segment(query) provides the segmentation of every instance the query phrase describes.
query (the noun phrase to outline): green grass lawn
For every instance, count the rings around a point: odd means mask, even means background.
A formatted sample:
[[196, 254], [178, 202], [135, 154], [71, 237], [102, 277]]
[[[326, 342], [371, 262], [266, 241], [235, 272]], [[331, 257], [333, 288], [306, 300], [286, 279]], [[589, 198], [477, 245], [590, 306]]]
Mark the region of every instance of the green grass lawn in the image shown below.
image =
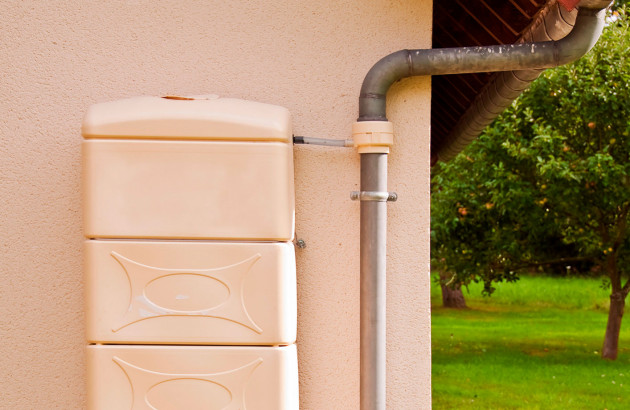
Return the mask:
[[481, 285], [471, 286], [470, 293], [464, 292], [470, 309], [460, 311], [442, 308], [439, 286], [432, 284], [432, 357], [433, 409], [630, 409], [630, 320], [622, 324], [619, 357], [615, 362], [601, 360], [600, 355], [607, 318], [608, 291], [600, 288], [601, 280], [576, 278], [523, 277], [519, 282], [512, 284], [500, 284], [491, 298], [480, 296]]

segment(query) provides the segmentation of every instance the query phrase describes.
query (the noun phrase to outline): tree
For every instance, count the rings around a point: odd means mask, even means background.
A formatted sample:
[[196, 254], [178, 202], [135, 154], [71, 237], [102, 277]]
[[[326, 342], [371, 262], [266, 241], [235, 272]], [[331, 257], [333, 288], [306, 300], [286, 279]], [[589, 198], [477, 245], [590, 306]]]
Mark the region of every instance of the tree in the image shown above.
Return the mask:
[[472, 281], [484, 281], [484, 293], [493, 293], [492, 282], [517, 280], [520, 272], [542, 267], [570, 273], [576, 271], [600, 272], [606, 276], [611, 289], [609, 313], [602, 354], [606, 359], [616, 359], [619, 336], [626, 298], [630, 290], [630, 126], [630, 27], [627, 10], [623, 7], [609, 16], [609, 23], [595, 48], [578, 62], [546, 72], [468, 148], [451, 162], [439, 164], [432, 175], [432, 262], [437, 271], [450, 273], [450, 282], [464, 285]]

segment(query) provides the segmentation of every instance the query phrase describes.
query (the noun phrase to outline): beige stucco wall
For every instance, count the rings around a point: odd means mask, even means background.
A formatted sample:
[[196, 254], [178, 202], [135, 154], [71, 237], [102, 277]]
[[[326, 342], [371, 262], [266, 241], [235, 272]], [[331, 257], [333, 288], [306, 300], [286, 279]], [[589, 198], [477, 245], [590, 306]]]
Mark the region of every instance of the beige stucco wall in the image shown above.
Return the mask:
[[[363, 75], [381, 57], [400, 48], [426, 48], [430, 46], [431, 0], [317, 0], [313, 1], [241, 0], [133, 0], [123, 1], [69, 0], [23, 1], [0, 0], [0, 235], [0, 409], [81, 409], [85, 404], [80, 181], [80, 122], [87, 106], [94, 103], [138, 95], [191, 94], [213, 93], [285, 106], [292, 112], [295, 134], [346, 139], [357, 114], [357, 98]], [[301, 408], [307, 410], [334, 409], [358, 409], [359, 375], [358, 203], [349, 200], [349, 192], [359, 187], [358, 156], [354, 150], [301, 146], [296, 148], [297, 235], [306, 241], [307, 249], [298, 250], [299, 346]], [[388, 409], [417, 409], [430, 407], [429, 237], [429, 128], [430, 82], [426, 77], [398, 83], [390, 94], [390, 119], [396, 124], [397, 142], [390, 157], [390, 189], [399, 192], [400, 201], [389, 205], [388, 274]]]

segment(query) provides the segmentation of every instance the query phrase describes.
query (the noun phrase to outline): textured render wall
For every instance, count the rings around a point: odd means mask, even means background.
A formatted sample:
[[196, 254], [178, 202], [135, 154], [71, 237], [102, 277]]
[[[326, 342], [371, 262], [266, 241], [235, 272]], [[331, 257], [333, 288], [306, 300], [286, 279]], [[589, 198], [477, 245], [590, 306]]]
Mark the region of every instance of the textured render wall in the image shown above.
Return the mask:
[[[0, 0], [0, 299], [0, 409], [79, 409], [84, 407], [84, 340], [79, 157], [81, 119], [86, 108], [93, 103], [138, 95], [191, 94], [213, 93], [286, 106], [293, 114], [295, 134], [346, 139], [357, 114], [357, 97], [363, 76], [377, 59], [400, 48], [426, 48], [430, 46], [431, 0], [380, 0], [360, 2], [353, 0], [282, 1], [132, 0], [125, 1], [59, 0], [19, 2]], [[358, 409], [359, 375], [358, 203], [349, 200], [349, 192], [358, 188], [358, 155], [352, 150], [297, 146], [296, 151], [297, 233], [309, 246], [298, 252], [300, 389], [302, 410]], [[390, 189], [399, 192], [399, 202], [389, 205], [388, 278], [388, 409], [417, 409], [430, 407], [430, 333], [428, 255], [429, 205], [429, 78], [401, 81], [390, 94], [390, 119], [395, 123], [397, 142], [390, 157]]]

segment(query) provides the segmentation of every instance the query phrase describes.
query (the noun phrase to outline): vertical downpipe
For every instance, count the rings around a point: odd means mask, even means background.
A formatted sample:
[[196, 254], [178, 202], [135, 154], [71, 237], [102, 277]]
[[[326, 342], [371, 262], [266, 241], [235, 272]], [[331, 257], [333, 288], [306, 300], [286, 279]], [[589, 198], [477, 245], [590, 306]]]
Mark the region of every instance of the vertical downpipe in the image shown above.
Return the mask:
[[387, 223], [387, 201], [396, 201], [396, 194], [387, 192], [387, 162], [389, 150], [393, 143], [393, 125], [387, 121], [359, 121], [353, 125], [353, 139], [360, 155], [361, 170], [360, 191], [353, 193], [352, 198], [360, 200], [360, 363], [360, 410], [385, 410], [386, 406], [386, 245]]
[[[361, 246], [360, 257], [360, 329], [361, 405], [361, 410], [384, 410], [386, 405], [386, 270], [387, 201], [363, 200], [360, 206], [360, 242]], [[360, 155], [361, 169], [361, 179], [360, 186], [362, 192], [387, 192], [387, 153], [364, 153]]]
[[416, 50], [400, 50], [382, 58], [370, 70], [364, 79], [359, 100], [359, 119], [353, 126], [353, 139], [361, 157], [361, 192], [353, 193], [352, 198], [361, 200], [360, 266], [361, 310], [360, 394], [361, 410], [386, 410], [386, 372], [385, 368], [386, 340], [386, 201], [396, 200], [396, 194], [387, 194], [387, 154], [393, 142], [393, 127], [386, 117], [386, 94], [392, 84], [403, 78], [421, 75], [453, 74], [549, 68], [568, 63], [579, 58], [595, 44], [603, 28], [605, 14], [601, 9], [607, 7], [611, 0], [582, 0], [574, 29], [563, 40], [495, 46]]

